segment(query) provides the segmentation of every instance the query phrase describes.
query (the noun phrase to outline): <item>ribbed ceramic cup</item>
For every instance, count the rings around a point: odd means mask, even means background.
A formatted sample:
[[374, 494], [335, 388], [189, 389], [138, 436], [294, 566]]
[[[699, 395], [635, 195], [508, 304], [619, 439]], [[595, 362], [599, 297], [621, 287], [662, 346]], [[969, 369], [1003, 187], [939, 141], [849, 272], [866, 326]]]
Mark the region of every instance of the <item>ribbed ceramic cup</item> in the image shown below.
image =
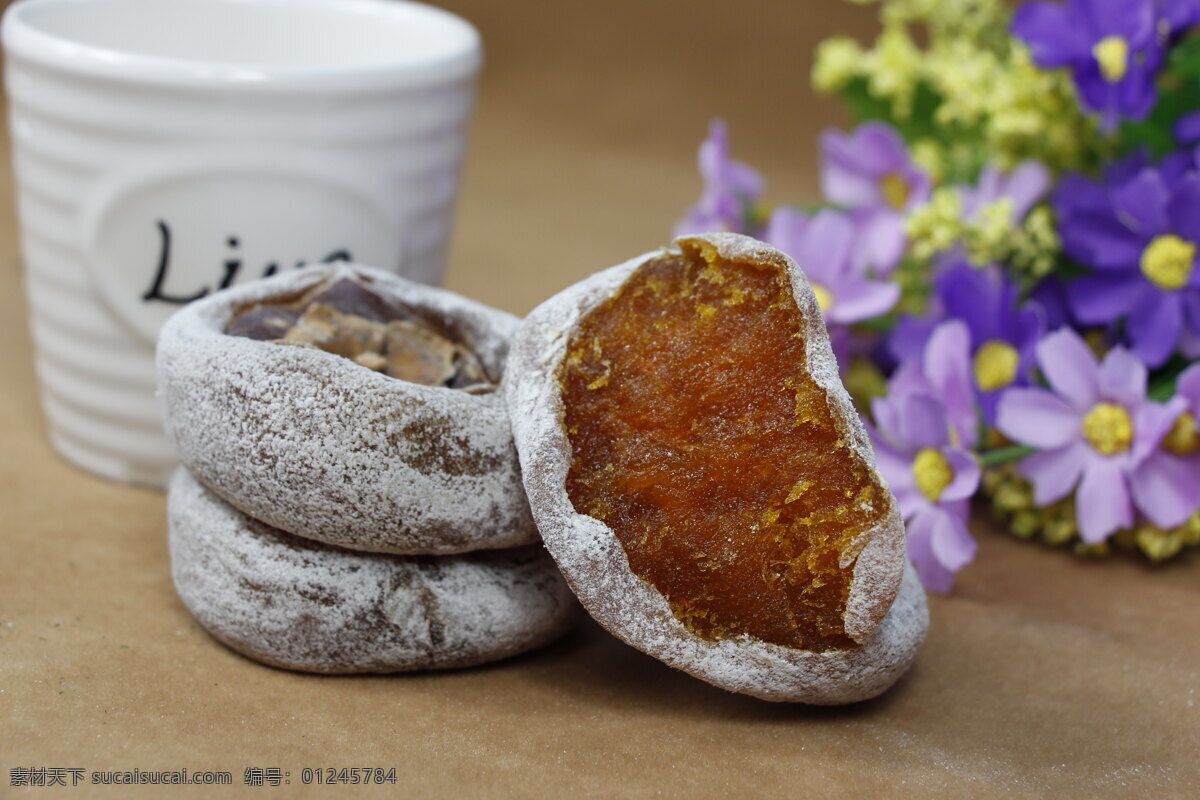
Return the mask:
[[160, 324], [180, 305], [223, 287], [308, 263], [341, 259], [376, 265], [431, 284], [441, 281], [480, 54], [479, 36], [468, 22], [430, 6], [392, 0], [21, 0], [4, 13], [3, 28], [17, 197], [35, 360], [51, 441], [60, 454], [87, 470], [123, 482], [164, 486], [176, 460], [164, 437], [154, 389], [153, 349]]

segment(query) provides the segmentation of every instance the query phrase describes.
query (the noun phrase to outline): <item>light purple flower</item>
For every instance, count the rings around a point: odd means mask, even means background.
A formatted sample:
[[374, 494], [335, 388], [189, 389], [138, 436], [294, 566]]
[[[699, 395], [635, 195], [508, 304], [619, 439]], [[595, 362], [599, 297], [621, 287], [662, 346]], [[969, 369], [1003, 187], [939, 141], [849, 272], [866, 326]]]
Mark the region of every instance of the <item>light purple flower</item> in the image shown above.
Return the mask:
[[879, 316], [890, 310], [900, 298], [900, 287], [895, 283], [873, 280], [854, 264], [852, 256], [856, 233], [852, 222], [846, 214], [832, 210], [822, 210], [811, 218], [796, 209], [780, 206], [772, 214], [763, 237], [765, 241], [786, 253], [796, 261], [809, 279], [828, 324], [845, 325]]
[[[1064, 4], [1049, 2], [1027, 2], [1018, 9], [1013, 19], [1012, 32], [1029, 46], [1035, 63], [1044, 68], [1070, 67], [1079, 94], [1086, 109], [1100, 114], [1105, 128], [1111, 130], [1121, 118], [1139, 120], [1147, 116], [1156, 103], [1155, 76], [1162, 63], [1165, 38], [1159, 28], [1159, 9], [1153, 0], [1068, 0]], [[1163, 28], [1169, 30], [1173, 22], [1167, 17]], [[1173, 3], [1165, 11], [1176, 12]]]
[[1152, 369], [1164, 363], [1175, 350], [1186, 327], [1200, 334], [1200, 247], [1200, 174], [1176, 168], [1166, 171], [1148, 165], [1141, 154], [1114, 163], [1101, 183], [1076, 175], [1063, 177], [1053, 201], [1059, 215], [1064, 251], [1094, 272], [1067, 285], [1072, 313], [1084, 324], [1111, 325], [1126, 317], [1126, 332], [1134, 352]]
[[953, 319], [936, 327], [921, 353], [901, 364], [889, 381], [889, 395], [871, 403], [875, 425], [867, 427], [876, 445], [878, 464], [896, 498], [907, 525], [909, 553], [925, 585], [933, 591], [948, 592], [953, 584], [953, 574], [974, 557], [976, 545], [966, 526], [970, 498], [978, 487], [981, 472], [977, 460], [970, 451], [978, 436], [978, 422], [969, 379], [969, 334], [964, 323]]
[[981, 472], [978, 462], [970, 451], [954, 444], [952, 428], [947, 423], [947, 411], [940, 399], [931, 394], [902, 392], [885, 398], [878, 398], [871, 404], [876, 423], [868, 428], [874, 443], [879, 468], [896, 498], [901, 515], [906, 520], [908, 552], [925, 586], [931, 590], [944, 593], [952, 589], [954, 573], [973, 559], [977, 546], [966, 525], [970, 498], [978, 488]]
[[1146, 440], [1158, 442], [1145, 456], [1141, 466], [1131, 477], [1130, 488], [1137, 507], [1154, 525], [1165, 529], [1182, 525], [1200, 506], [1200, 440], [1196, 425], [1200, 415], [1200, 363], [1184, 371], [1177, 380], [1176, 395], [1167, 404], [1149, 404], [1143, 423], [1147, 427]]
[[760, 198], [764, 183], [759, 173], [743, 163], [731, 158], [726, 125], [722, 120], [713, 120], [710, 125], [708, 138], [700, 145], [698, 157], [699, 170], [704, 180], [704, 186], [698, 203], [689, 209], [677, 224], [675, 230], [676, 235], [724, 231], [754, 234], [749, 223], [752, 216], [752, 207]]
[[[1115, 531], [1133, 524], [1134, 510], [1131, 483], [1152, 482], [1156, 501], [1166, 498], [1187, 505], [1186, 487], [1158, 485], [1159, 475], [1140, 475], [1170, 425], [1171, 411], [1146, 399], [1147, 369], [1135, 355], [1119, 346], [1108, 353], [1101, 364], [1076, 332], [1064, 327], [1045, 337], [1037, 347], [1037, 360], [1051, 388], [1015, 388], [1006, 392], [999, 403], [997, 429], [1014, 441], [1040, 450], [1019, 462], [1018, 471], [1033, 484], [1036, 505], [1049, 505], [1075, 492], [1076, 515], [1082, 540], [1099, 544]], [[1138, 507], [1149, 516], [1158, 512], [1139, 500]]]
[[902, 139], [892, 127], [880, 122], [870, 122], [859, 126], [852, 134], [847, 135], [835, 130], [826, 131], [821, 137], [822, 159], [821, 186], [825, 196], [830, 202], [849, 208], [861, 233], [855, 257], [857, 264], [880, 275], [888, 275], [900, 261], [906, 243], [905, 218], [912, 210], [928, 201], [932, 186], [930, 178], [914, 164]]

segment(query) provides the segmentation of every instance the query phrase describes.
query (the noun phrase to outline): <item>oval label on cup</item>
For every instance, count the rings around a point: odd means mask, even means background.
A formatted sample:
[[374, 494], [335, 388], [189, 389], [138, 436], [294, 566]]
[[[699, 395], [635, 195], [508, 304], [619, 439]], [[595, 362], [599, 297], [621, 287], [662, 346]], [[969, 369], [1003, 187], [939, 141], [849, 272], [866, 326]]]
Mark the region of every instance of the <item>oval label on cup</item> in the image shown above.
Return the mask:
[[327, 153], [317, 162], [313, 153], [224, 153], [220, 154], [158, 157], [133, 168], [119, 169], [120, 178], [105, 183], [85, 207], [83, 219], [86, 260], [99, 296], [140, 336], [153, 343], [163, 322], [182, 305], [223, 288], [312, 263], [346, 260], [399, 271], [403, 252], [400, 220], [390, 218], [378, 180], [355, 163], [331, 164]]

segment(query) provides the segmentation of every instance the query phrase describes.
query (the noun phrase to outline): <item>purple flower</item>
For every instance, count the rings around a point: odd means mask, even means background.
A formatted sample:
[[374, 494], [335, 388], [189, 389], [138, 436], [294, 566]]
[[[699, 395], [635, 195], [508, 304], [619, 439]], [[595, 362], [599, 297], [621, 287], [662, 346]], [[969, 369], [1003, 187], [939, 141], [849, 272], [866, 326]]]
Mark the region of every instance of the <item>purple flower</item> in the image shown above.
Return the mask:
[[871, 402], [875, 424], [867, 427], [875, 444], [879, 467], [895, 496], [907, 526], [908, 551], [925, 585], [933, 591], [948, 592], [953, 584], [953, 574], [973, 558], [977, 546], [966, 527], [970, 498], [978, 487], [981, 473], [978, 462], [969, 449], [975, 443], [978, 429], [968, 372], [968, 332], [961, 320], [939, 324], [918, 356], [904, 362], [889, 381], [889, 396]]
[[858, 265], [885, 276], [898, 264], [906, 243], [904, 220], [909, 212], [928, 201], [932, 185], [929, 177], [913, 163], [903, 141], [895, 130], [884, 123], [870, 122], [860, 125], [850, 136], [831, 129], [822, 135], [822, 190], [828, 200], [850, 209], [861, 232], [855, 258]]
[[808, 278], [829, 325], [845, 325], [881, 315], [890, 310], [899, 299], [900, 287], [894, 283], [872, 280], [856, 266], [852, 257], [856, 233], [853, 223], [845, 213], [824, 209], [811, 218], [797, 210], [781, 206], [772, 214], [763, 237], [765, 241], [788, 254], [797, 262]]
[[[1154, 83], [1156, 73], [1162, 63], [1164, 38], [1159, 29], [1159, 11], [1154, 0], [1068, 0], [1065, 4], [1046, 2], [1028, 2], [1021, 6], [1013, 17], [1012, 32], [1029, 46], [1035, 63], [1044, 68], [1070, 67], [1085, 108], [1101, 115], [1104, 126], [1111, 131], [1119, 118], [1143, 120], [1154, 107], [1157, 98]], [[1164, 4], [1164, 10], [1183, 20], [1188, 16], [1173, 3]], [[1171, 17], [1164, 17], [1164, 28], [1170, 29]]]
[[1157, 443], [1145, 456], [1141, 466], [1131, 477], [1131, 492], [1136, 505], [1153, 524], [1164, 529], [1182, 525], [1200, 506], [1200, 435], [1197, 430], [1197, 421], [1200, 417], [1200, 364], [1189, 367], [1178, 377], [1175, 397], [1167, 404], [1149, 404], [1143, 424], [1147, 426], [1146, 439]]
[[698, 203], [689, 209], [677, 224], [675, 230], [676, 235], [721, 231], [727, 231], [753, 234], [748, 225], [751, 209], [762, 193], [763, 181], [760, 175], [750, 167], [730, 157], [727, 130], [724, 121], [715, 120], [710, 123], [709, 137], [700, 145], [698, 159], [699, 170], [704, 180], [704, 186]]
[[[963, 321], [966, 327], [970, 362], [970, 379], [974, 395], [988, 424], [994, 425], [999, 397], [1010, 387], [1028, 385], [1035, 365], [1035, 349], [1043, 328], [1039, 311], [1035, 306], [1019, 304], [1019, 288], [1006, 280], [1000, 269], [994, 266], [978, 270], [959, 260], [937, 277], [936, 286], [939, 307], [946, 317]], [[933, 321], [904, 318], [889, 337], [889, 349], [896, 358], [903, 361], [924, 349], [935, 328]]]
[[908, 552], [925, 586], [931, 590], [944, 593], [952, 589], [954, 573], [973, 559], [977, 546], [966, 526], [970, 498], [978, 487], [981, 473], [977, 460], [968, 450], [954, 444], [944, 404], [932, 394], [902, 393], [872, 402], [876, 425], [868, 427], [874, 442], [879, 468], [897, 499], [900, 512], [907, 524], [907, 542]]
[[1065, 176], [1055, 194], [1054, 204], [1060, 218], [1064, 249], [1072, 257], [1095, 272], [1068, 285], [1068, 295], [1074, 315], [1084, 324], [1110, 324], [1127, 317], [1127, 335], [1134, 351], [1151, 368], [1162, 365], [1175, 349], [1186, 324], [1195, 332], [1200, 332], [1200, 271], [1195, 270], [1200, 240], [1200, 174], [1174, 169], [1168, 172], [1146, 165], [1141, 155], [1117, 163], [1108, 171], [1105, 182], [1096, 182], [1077, 175]]
[[[1017, 470], [1033, 484], [1035, 502], [1041, 507], [1067, 497], [1078, 486], [1074, 502], [1081, 538], [1088, 543], [1102, 543], [1112, 532], [1133, 524], [1132, 484], [1151, 487], [1154, 499], [1186, 505], [1192, 501], [1185, 486], [1159, 484], [1162, 473], [1143, 473], [1148, 457], [1155, 451], [1170, 423], [1171, 410], [1146, 400], [1147, 369], [1128, 349], [1113, 348], [1100, 363], [1077, 333], [1065, 327], [1045, 337], [1037, 348], [1038, 363], [1051, 388], [1015, 388], [1006, 392], [999, 403], [997, 429], [1014, 441], [1040, 450], [1021, 461]], [[1143, 494], [1137, 505], [1147, 516], [1158, 513], [1142, 501], [1151, 499]]]

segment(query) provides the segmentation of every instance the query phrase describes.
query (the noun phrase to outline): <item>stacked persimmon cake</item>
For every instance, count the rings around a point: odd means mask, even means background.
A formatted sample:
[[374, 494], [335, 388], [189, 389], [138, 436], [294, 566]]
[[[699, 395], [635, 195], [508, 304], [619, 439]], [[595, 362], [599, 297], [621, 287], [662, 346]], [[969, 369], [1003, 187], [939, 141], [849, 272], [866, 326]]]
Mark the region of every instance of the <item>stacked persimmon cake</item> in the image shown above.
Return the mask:
[[528, 507], [499, 384], [518, 319], [459, 296], [370, 269], [342, 265], [315, 267], [224, 291], [186, 307], [169, 321], [159, 337], [157, 369], [167, 428], [183, 462], [169, 489], [171, 571], [181, 600], [206, 629], [233, 649], [272, 665], [324, 673], [382, 672], [467, 666], [495, 660], [543, 645], [565, 632], [578, 606], [540, 541]]
[[929, 623], [923, 591], [905, 556], [904, 527], [864, 429], [840, 381], [818, 302], [802, 270], [786, 255], [746, 236], [695, 236], [596, 274], [547, 300], [522, 321], [449, 293], [355, 266], [310, 270], [220, 293], [184, 309], [162, 331], [157, 363], [169, 429], [184, 463], [169, 497], [174, 581], [185, 604], [214, 635], [240, 651], [272, 664], [326, 672], [385, 671], [474, 664], [535, 647], [564, 631], [577, 598], [600, 624], [626, 643], [716, 686], [773, 701], [844, 703], [871, 698], [889, 688], [912, 664]]

